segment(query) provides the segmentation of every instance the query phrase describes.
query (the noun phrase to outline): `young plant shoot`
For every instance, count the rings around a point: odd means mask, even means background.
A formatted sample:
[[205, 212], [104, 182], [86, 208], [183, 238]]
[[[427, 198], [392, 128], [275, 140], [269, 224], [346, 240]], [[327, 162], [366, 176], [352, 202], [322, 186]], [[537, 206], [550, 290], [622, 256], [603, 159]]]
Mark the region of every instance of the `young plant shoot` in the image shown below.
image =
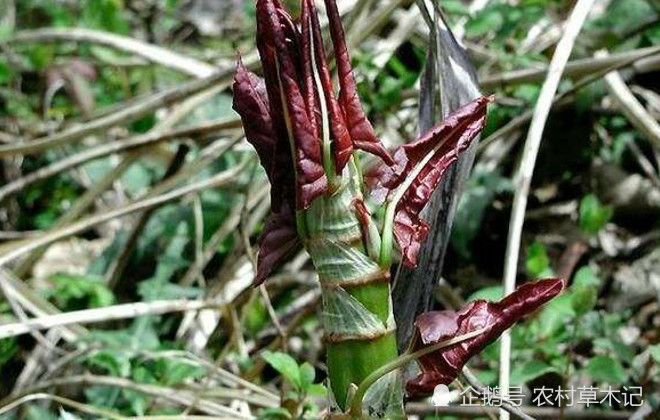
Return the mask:
[[[406, 355], [398, 356], [390, 291], [390, 270], [394, 246], [400, 250], [401, 263], [414, 267], [429, 228], [419, 215], [447, 170], [484, 128], [488, 98], [481, 97], [463, 107], [419, 138], [390, 154], [379, 140], [360, 103], [336, 1], [325, 0], [339, 86], [335, 95], [314, 0], [302, 0], [300, 22], [295, 22], [278, 0], [257, 0], [257, 42], [264, 79], [247, 70], [239, 60], [234, 85], [234, 108], [241, 116], [247, 140], [254, 146], [271, 184], [271, 214], [260, 237], [256, 283], [260, 284], [302, 246], [309, 254], [320, 279], [330, 389], [338, 410], [348, 418], [406, 418], [403, 409], [404, 388], [412, 395], [429, 394], [438, 383], [451, 383], [467, 360], [497, 338], [506, 328], [562, 291], [560, 280], [548, 280], [526, 285], [498, 303], [475, 302], [458, 312], [445, 311], [422, 314], [416, 321], [417, 334]], [[424, 353], [418, 359], [423, 373], [404, 386], [396, 367], [407, 357]], [[363, 174], [357, 158], [357, 150], [375, 155], [379, 162]], [[375, 215], [372, 205], [383, 206], [382, 218]], [[441, 346], [447, 340], [454, 340], [452, 346]]]

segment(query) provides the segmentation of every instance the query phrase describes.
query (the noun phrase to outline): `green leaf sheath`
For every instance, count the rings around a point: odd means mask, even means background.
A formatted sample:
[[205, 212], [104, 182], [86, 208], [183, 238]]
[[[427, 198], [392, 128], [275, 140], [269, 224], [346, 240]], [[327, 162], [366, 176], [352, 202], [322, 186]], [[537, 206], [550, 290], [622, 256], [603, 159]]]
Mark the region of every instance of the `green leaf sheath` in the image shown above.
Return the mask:
[[[395, 328], [390, 295], [389, 270], [382, 269], [374, 258], [368, 255], [364, 245], [361, 226], [353, 203], [356, 198], [361, 198], [360, 186], [351, 172], [355, 170], [353, 165], [347, 165], [340, 179], [339, 187], [333, 194], [318, 198], [303, 214], [305, 233], [304, 244], [312, 259], [320, 279], [323, 301], [323, 321], [327, 346], [327, 360], [331, 390], [341, 410], [346, 409], [348, 392], [352, 383], [357, 385], [372, 372], [397, 357], [397, 348], [394, 334]], [[370, 397], [375, 400], [388, 402], [382, 406], [387, 418], [398, 418], [402, 410], [400, 380], [392, 386], [374, 387], [374, 391], [389, 394]]]

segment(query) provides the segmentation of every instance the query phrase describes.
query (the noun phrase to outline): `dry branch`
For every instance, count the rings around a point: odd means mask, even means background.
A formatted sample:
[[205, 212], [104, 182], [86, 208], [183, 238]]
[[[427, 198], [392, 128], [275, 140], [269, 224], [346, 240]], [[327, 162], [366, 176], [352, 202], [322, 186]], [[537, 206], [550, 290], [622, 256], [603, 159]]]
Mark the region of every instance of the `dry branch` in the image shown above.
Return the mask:
[[[645, 54], [631, 56], [627, 59], [619, 61], [612, 65], [598, 70], [585, 76], [585, 77], [577, 81], [571, 88], [556, 95], [552, 103], [552, 108], [566, 105], [568, 101], [563, 100], [578, 92], [581, 89], [595, 82], [600, 80], [608, 73], [631, 65], [654, 55], [660, 54], [660, 47], [653, 47], [646, 50]], [[484, 151], [488, 146], [498, 139], [506, 136], [521, 128], [531, 120], [533, 115], [533, 109], [530, 109], [512, 119], [508, 123], [497, 130], [481, 142], [478, 146], [477, 154]]]
[[170, 201], [178, 199], [189, 194], [201, 191], [208, 188], [214, 188], [229, 185], [243, 168], [245, 161], [233, 168], [207, 179], [193, 183], [167, 193], [157, 196], [140, 200], [113, 210], [85, 218], [72, 224], [49, 232], [41, 236], [17, 245], [8, 251], [0, 255], [0, 267], [28, 252], [70, 236], [83, 232], [95, 226], [113, 219], [161, 205]]
[[[41, 317], [47, 316], [59, 313], [59, 309], [43, 298], [32, 291], [27, 285], [17, 278], [9, 271], [0, 267], [0, 280], [3, 284], [3, 288], [11, 290], [13, 297], [17, 300], [19, 304], [29, 312], [36, 316]], [[85, 334], [86, 330], [82, 327], [75, 325], [71, 325], [73, 326], [60, 328], [60, 333], [63, 338], [69, 341], [75, 340], [78, 335]]]
[[212, 301], [168, 300], [163, 301], [141, 302], [117, 305], [108, 307], [76, 311], [43, 316], [26, 320], [22, 322], [0, 325], [0, 339], [3, 339], [28, 333], [32, 331], [44, 330], [67, 325], [93, 323], [132, 318], [149, 315], [161, 315], [174, 312], [180, 312], [195, 311], [220, 306], [220, 303]]
[[[657, 49], [657, 47], [646, 47], [611, 55], [608, 57], [579, 59], [570, 62], [565, 66], [564, 77], [573, 78], [578, 78], [615, 65], [622, 61], [626, 61], [640, 57], [645, 57], [634, 65], [634, 69], [638, 72], [643, 72], [655, 69], [660, 62], [660, 56], [648, 56], [649, 53]], [[499, 87], [525, 83], [532, 83], [539, 82], [545, 79], [550, 71], [550, 67], [539, 69], [524, 69], [498, 74], [480, 79], [480, 84], [484, 89], [493, 90]]]
[[[515, 286], [523, 224], [529, 191], [536, 161], [546, 122], [560, 81], [578, 35], [595, 0], [579, 0], [574, 7], [569, 17], [563, 34], [552, 57], [534, 112], [525, 144], [520, 164], [515, 177], [515, 190], [512, 210], [509, 225], [504, 272], [504, 295], [514, 292]], [[511, 340], [510, 332], [506, 331], [502, 336], [500, 356], [500, 377], [499, 384], [503, 397], [507, 397], [509, 385]], [[502, 410], [500, 414], [500, 420], [508, 420], [508, 413]]]
[[46, 28], [42, 29], [20, 31], [11, 39], [9, 43], [37, 43], [63, 41], [87, 42], [105, 46], [142, 57], [150, 61], [198, 78], [210, 76], [217, 70], [215, 66], [188, 56], [177, 53], [167, 49], [132, 38], [102, 31], [80, 28]]
[[52, 135], [36, 139], [29, 142], [0, 145], [0, 157], [18, 154], [34, 154], [53, 147], [71, 143], [110, 127], [131, 122], [154, 110], [181, 100], [217, 84], [228, 84], [232, 76], [230, 72], [219, 72], [203, 79], [195, 80], [187, 83], [152, 95], [137, 103], [118, 110], [116, 112], [68, 129]]
[[[193, 399], [192, 394], [188, 391], [160, 386], [137, 383], [126, 379], [115, 377], [84, 374], [85, 375], [74, 376], [55, 379], [37, 384], [24, 392], [23, 394], [30, 394], [54, 387], [61, 386], [77, 385], [96, 386], [100, 385], [105, 386], [117, 387], [143, 393], [155, 397], [164, 399], [177, 404], [185, 406], [191, 403]], [[198, 410], [206, 414], [224, 416], [231, 416], [235, 419], [252, 419], [252, 416], [247, 416], [208, 399], [204, 399], [197, 402]], [[0, 405], [6, 405], [21, 397], [20, 396], [12, 398], [8, 401], [1, 401]]]
[[112, 154], [132, 150], [137, 148], [156, 144], [174, 139], [197, 138], [210, 135], [226, 129], [237, 128], [239, 121], [233, 118], [216, 121], [211, 121], [191, 127], [181, 128], [165, 132], [152, 131], [148, 133], [100, 145], [85, 150], [57, 161], [10, 182], [0, 188], [0, 201], [34, 183], [55, 175], [59, 173], [94, 160], [108, 156]]
[[[636, 129], [660, 151], [660, 126], [656, 120], [650, 115], [630, 90], [621, 76], [618, 72], [609, 72], [604, 78], [605, 84], [612, 98], [616, 105]], [[601, 51], [596, 54], [596, 57], [608, 57], [607, 51]]]

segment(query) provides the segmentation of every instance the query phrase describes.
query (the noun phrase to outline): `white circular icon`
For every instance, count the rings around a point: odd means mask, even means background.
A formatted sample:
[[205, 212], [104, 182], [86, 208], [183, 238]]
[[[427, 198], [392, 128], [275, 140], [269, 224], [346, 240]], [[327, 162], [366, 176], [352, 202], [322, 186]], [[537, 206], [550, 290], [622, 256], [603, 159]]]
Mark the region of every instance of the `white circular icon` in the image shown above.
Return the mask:
[[438, 384], [434, 389], [432, 400], [433, 405], [437, 407], [441, 407], [448, 406], [451, 400], [450, 392], [448, 386], [443, 384]]

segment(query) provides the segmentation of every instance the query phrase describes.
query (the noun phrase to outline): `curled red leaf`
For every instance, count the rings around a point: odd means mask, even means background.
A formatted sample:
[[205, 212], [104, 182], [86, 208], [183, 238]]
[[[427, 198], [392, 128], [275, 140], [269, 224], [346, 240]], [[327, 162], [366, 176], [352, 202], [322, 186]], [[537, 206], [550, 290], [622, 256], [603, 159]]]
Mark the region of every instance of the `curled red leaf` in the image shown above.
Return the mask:
[[[446, 119], [413, 142], [400, 147], [394, 155], [395, 165], [380, 164], [366, 172], [365, 182], [370, 191], [371, 196], [379, 203], [394, 194], [403, 193], [397, 203], [394, 218], [394, 238], [401, 253], [403, 263], [412, 267], [416, 266], [420, 248], [428, 232], [428, 225], [418, 216], [440, 182], [445, 172], [469, 146], [485, 126], [486, 116], [486, 106], [491, 98], [480, 97], [449, 115]], [[406, 191], [398, 191], [399, 186]]]
[[279, 142], [287, 143], [287, 139], [279, 139], [274, 128], [264, 81], [246, 69], [239, 58], [233, 86], [234, 98], [233, 107], [242, 119], [246, 138], [255, 149], [271, 183], [271, 204], [272, 212], [259, 239], [260, 247], [258, 257], [256, 283], [258, 284], [264, 281], [270, 273], [299, 247], [296, 231], [293, 208], [295, 199], [293, 191], [293, 166], [289, 153], [275, 154]]
[[257, 272], [255, 280], [255, 285], [261, 284], [277, 268], [281, 265], [300, 249], [301, 245], [296, 229], [294, 212], [288, 205], [284, 205], [280, 211], [271, 213], [266, 223], [263, 231], [258, 240], [259, 247], [257, 263]]
[[[322, 96], [328, 113], [330, 137], [332, 141], [332, 147], [336, 170], [340, 173], [352, 155], [353, 147], [352, 141], [348, 131], [342, 110], [334, 94], [330, 73], [325, 54], [318, 15], [313, 0], [303, 0], [301, 19], [305, 67], [312, 71], [315, 63], [322, 91], [320, 92], [312, 86], [312, 90], [308, 90], [307, 95], [310, 95], [320, 101]], [[310, 84], [306, 80], [306, 87]]]
[[419, 358], [418, 362], [423, 372], [406, 384], [406, 390], [412, 396], [430, 395], [438, 384], [449, 384], [455, 379], [468, 360], [498, 338], [504, 331], [526, 315], [534, 311], [561, 292], [563, 288], [562, 279], [547, 279], [523, 284], [515, 291], [498, 302], [489, 302], [478, 300], [470, 303], [458, 311], [434, 311], [420, 314], [415, 321], [416, 330], [412, 350], [416, 351], [471, 332], [486, 329], [482, 334], [450, 346], [438, 349]]
[[[322, 162], [320, 141], [314, 125], [310, 119], [304, 95], [304, 79], [301, 69], [302, 63], [299, 55], [300, 47], [300, 34], [288, 15], [277, 0], [259, 0], [257, 4], [258, 46], [264, 69], [271, 107], [277, 128], [281, 135], [291, 136], [294, 146], [294, 161], [296, 189], [296, 208], [307, 209], [314, 199], [325, 193], [327, 182]], [[283, 149], [278, 149], [276, 153], [285, 153]]]
[[274, 161], [274, 153], [278, 139], [273, 126], [266, 89], [264, 81], [245, 67], [239, 57], [233, 85], [233, 108], [241, 117], [247, 141], [255, 148], [262, 164], [271, 182], [271, 171]]
[[359, 221], [363, 239], [363, 243], [366, 244], [370, 243], [371, 240], [370, 235], [370, 227], [373, 222], [370, 213], [363, 200], [362, 197], [357, 197], [353, 199], [353, 206], [356, 212]]
[[366, 117], [359, 98], [356, 81], [352, 70], [344, 33], [338, 9], [335, 0], [325, 0], [326, 9], [328, 14], [330, 32], [334, 49], [337, 65], [338, 77], [340, 88], [339, 101], [343, 110], [352, 142], [354, 147], [368, 152], [378, 156], [388, 165], [394, 164], [393, 159], [377, 137], [371, 124]]

